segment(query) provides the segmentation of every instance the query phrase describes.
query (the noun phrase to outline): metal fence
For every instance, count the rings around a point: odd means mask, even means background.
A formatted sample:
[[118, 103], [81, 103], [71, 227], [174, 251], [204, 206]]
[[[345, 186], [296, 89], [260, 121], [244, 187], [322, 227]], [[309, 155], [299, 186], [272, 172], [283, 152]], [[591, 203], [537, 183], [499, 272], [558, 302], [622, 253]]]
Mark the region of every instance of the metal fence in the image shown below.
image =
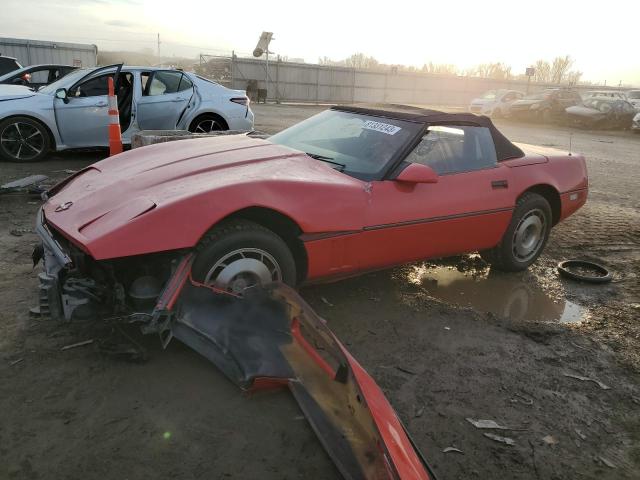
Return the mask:
[[[558, 85], [532, 83], [527, 88], [527, 82], [520, 80], [500, 80], [472, 77], [428, 74], [416, 72], [397, 72], [377, 70], [352, 69], [350, 68], [276, 61], [268, 62], [269, 81], [267, 86], [267, 66], [264, 59], [242, 58], [233, 56], [225, 59], [231, 72], [230, 87], [237, 89], [246, 89], [249, 80], [257, 80], [259, 89], [268, 89], [268, 100], [287, 102], [338, 103], [395, 103], [456, 106], [467, 106], [471, 100], [484, 92], [494, 89], [510, 89], [533, 92]], [[613, 87], [577, 86], [580, 91], [595, 90], [617, 90]]]
[[24, 66], [43, 64], [61, 64], [70, 65], [78, 67], [92, 67], [96, 65], [97, 57], [97, 46], [94, 45], [32, 40], [9, 38], [0, 38], [0, 54], [7, 56], [16, 58], [18, 62]]

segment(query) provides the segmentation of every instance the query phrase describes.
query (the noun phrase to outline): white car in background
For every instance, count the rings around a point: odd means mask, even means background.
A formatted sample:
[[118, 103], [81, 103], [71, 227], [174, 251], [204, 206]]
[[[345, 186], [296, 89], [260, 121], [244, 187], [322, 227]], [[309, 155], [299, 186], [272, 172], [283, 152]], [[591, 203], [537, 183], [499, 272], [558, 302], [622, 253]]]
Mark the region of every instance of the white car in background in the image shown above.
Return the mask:
[[36, 91], [27, 87], [12, 85], [0, 85], [0, 158], [11, 161], [24, 162], [40, 160], [51, 150], [108, 146], [108, 78], [113, 77], [115, 82], [123, 144], [130, 144], [132, 135], [139, 130], [166, 130], [181, 129], [203, 133], [218, 130], [253, 130], [254, 116], [244, 91], [232, 90], [191, 73], [173, 69], [112, 65], [104, 67], [77, 70]]
[[509, 108], [512, 103], [523, 98], [525, 94], [519, 91], [503, 89], [491, 90], [486, 92], [481, 96], [472, 100], [469, 107], [469, 111], [473, 113], [486, 115], [494, 117], [505, 117], [509, 115]]
[[640, 90], [631, 90], [626, 93], [628, 101], [631, 103], [637, 112], [640, 112]]

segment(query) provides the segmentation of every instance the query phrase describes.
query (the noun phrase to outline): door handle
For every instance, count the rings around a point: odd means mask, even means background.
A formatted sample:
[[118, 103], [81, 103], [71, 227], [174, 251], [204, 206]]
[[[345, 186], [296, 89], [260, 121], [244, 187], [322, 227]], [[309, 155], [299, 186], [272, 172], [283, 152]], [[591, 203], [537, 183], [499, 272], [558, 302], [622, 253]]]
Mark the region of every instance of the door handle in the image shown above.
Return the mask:
[[109, 104], [108, 103], [104, 101], [100, 101], [93, 105], [96, 107], [105, 107]]
[[492, 189], [507, 188], [508, 188], [508, 181], [506, 180], [495, 180], [491, 182]]

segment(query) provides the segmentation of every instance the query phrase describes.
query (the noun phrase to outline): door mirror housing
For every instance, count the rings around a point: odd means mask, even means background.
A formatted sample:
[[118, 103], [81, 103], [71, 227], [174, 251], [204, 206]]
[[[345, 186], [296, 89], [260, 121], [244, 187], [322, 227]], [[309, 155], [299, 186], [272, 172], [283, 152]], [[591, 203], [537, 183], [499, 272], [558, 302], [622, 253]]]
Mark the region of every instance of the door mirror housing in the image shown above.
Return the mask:
[[413, 184], [424, 183], [430, 184], [437, 183], [439, 178], [437, 173], [430, 167], [426, 165], [415, 163], [411, 163], [396, 177], [396, 181], [400, 182]]
[[67, 90], [64, 88], [58, 88], [55, 93], [55, 97], [64, 101], [64, 103], [68, 103], [69, 101], [69, 99], [67, 95]]

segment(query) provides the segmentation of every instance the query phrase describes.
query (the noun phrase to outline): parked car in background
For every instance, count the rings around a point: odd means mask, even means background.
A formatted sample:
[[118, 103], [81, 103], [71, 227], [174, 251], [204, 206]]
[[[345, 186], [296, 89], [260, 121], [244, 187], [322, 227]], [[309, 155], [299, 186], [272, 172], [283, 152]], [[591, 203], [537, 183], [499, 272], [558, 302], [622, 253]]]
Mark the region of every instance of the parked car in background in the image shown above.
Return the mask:
[[634, 132], [639, 133], [640, 133], [640, 112], [634, 116], [631, 127]]
[[508, 115], [510, 105], [515, 101], [524, 98], [524, 93], [514, 90], [500, 89], [498, 90], [491, 90], [485, 93], [481, 96], [472, 100], [469, 107], [469, 111], [473, 113], [488, 115], [494, 117], [503, 117]]
[[606, 97], [619, 99], [624, 100], [628, 100], [626, 92], [622, 92], [613, 90], [603, 90], [599, 91], [590, 91], [583, 95], [585, 98], [594, 97]]
[[584, 100], [583, 104], [566, 108], [567, 120], [571, 123], [586, 127], [595, 128], [620, 128], [627, 129], [631, 127], [632, 120], [636, 112], [633, 106], [628, 101], [615, 97], [608, 96], [604, 97], [590, 97]]
[[0, 84], [9, 84], [26, 86], [37, 90], [42, 87], [60, 79], [72, 71], [76, 69], [76, 67], [65, 65], [34, 65], [27, 67], [23, 67], [8, 73], [4, 75], [0, 76]]
[[51, 148], [57, 151], [73, 148], [100, 147], [108, 146], [108, 126], [109, 122], [107, 90], [109, 77], [115, 78], [123, 145], [130, 144], [132, 134], [140, 130], [162, 130], [181, 129], [204, 133], [217, 130], [252, 130], [254, 118], [244, 91], [232, 90], [193, 74], [174, 69], [147, 67], [126, 67], [119, 64], [104, 67], [77, 70], [36, 91], [25, 87], [0, 84], [0, 157], [6, 160], [22, 162], [41, 160]]
[[640, 112], [640, 90], [632, 90], [627, 92], [627, 97], [629, 102], [633, 105], [636, 110], [636, 111]]
[[22, 64], [21, 66], [14, 57], [8, 57], [0, 55], [0, 76], [5, 74], [16, 70], [22, 68]]
[[562, 119], [566, 114], [566, 108], [582, 104], [582, 98], [578, 92], [572, 89], [558, 88], [546, 89], [538, 93], [534, 93], [512, 103], [509, 110], [509, 115], [515, 118], [541, 121], [546, 123], [555, 120]]

